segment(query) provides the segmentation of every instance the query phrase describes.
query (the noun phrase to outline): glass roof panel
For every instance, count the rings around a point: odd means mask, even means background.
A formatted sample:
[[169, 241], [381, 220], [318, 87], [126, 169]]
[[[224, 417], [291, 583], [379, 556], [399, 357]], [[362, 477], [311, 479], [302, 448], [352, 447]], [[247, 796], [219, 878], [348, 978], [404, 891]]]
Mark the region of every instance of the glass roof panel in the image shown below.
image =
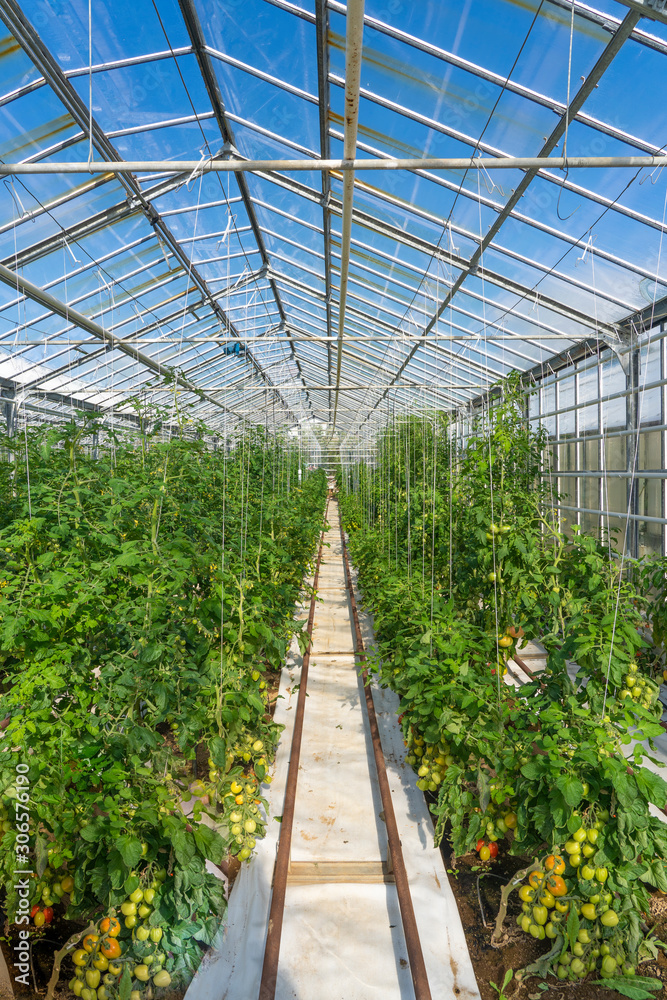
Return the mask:
[[[425, 174], [397, 170], [356, 173], [341, 377], [350, 385], [388, 385], [404, 365], [400, 386], [391, 384], [385, 405], [411, 406], [446, 382], [448, 397], [463, 401], [511, 367], [526, 369], [639, 309], [667, 292], [667, 265], [663, 245], [667, 172], [601, 169], [542, 172], [454, 170]], [[0, 253], [7, 265], [120, 335], [134, 337], [147, 356], [184, 368], [203, 386], [224, 385], [242, 409], [277, 398], [282, 419], [299, 420], [309, 407], [302, 389], [266, 390], [266, 382], [301, 385], [295, 352], [307, 382], [328, 384], [337, 343], [251, 341], [247, 355], [228, 355], [224, 316], [242, 338], [278, 329], [283, 318], [298, 337], [338, 333], [343, 179], [310, 170], [286, 175], [170, 174], [154, 171], [110, 180], [89, 174], [24, 177], [3, 184]], [[570, 65], [570, 9], [565, 0], [487, 0], [409, 5], [366, 0], [358, 157], [537, 153], [558, 123], [566, 99], [575, 97], [629, 9], [615, 0], [576, 8]], [[314, 0], [303, 0], [304, 17], [285, 9], [282, 0], [193, 0], [205, 43], [201, 65], [193, 51], [180, 3], [139, 0], [119, 11], [101, 0], [93, 8], [93, 112], [96, 125], [111, 135], [117, 155], [132, 159], [198, 159], [201, 153], [218, 155], [230, 136], [242, 156], [254, 159], [319, 156], [321, 138]], [[17, 94], [0, 105], [0, 158], [87, 162], [89, 142], [66, 110], [68, 100], [87, 109], [88, 3], [73, 0], [64, 16], [49, 0], [37, 0], [25, 10], [51, 57], [69, 76], [60, 101], [49, 84], [40, 85], [28, 31], [25, 53], [7, 39], [0, 93]], [[135, 359], [91, 341], [90, 335], [4, 283], [0, 289], [0, 351], [21, 384], [68, 388], [108, 406], [156, 378]], [[644, 19], [610, 64], [567, 131], [570, 155], [633, 154], [667, 143], [667, 115], [653, 81], [661, 79], [665, 25]], [[323, 110], [333, 157], [343, 152], [345, 9], [338, 0], [329, 0], [329, 106]], [[345, 392], [341, 411], [348, 426], [385, 404], [381, 390]], [[209, 71], [220, 88], [223, 122], [211, 103]], [[503, 209], [520, 183], [530, 182], [510, 216]], [[317, 405], [326, 416], [330, 393], [317, 389]], [[432, 331], [428, 344], [413, 340], [426, 327]], [[445, 309], [454, 280], [461, 286]]]
[[642, 82], [660, 79], [664, 73], [664, 55], [634, 41], [630, 40], [626, 43], [608, 68], [598, 87], [587, 102], [586, 109], [588, 113], [604, 120], [612, 118], [615, 125], [661, 148], [667, 141], [667, 108], [659, 90], [655, 90], [653, 100], [648, 91], [646, 100], [637, 100], [637, 85], [641, 86]]
[[[97, 65], [112, 61], [140, 56], [166, 46], [160, 20], [168, 33], [172, 47], [186, 46], [189, 41], [176, 4], [161, 3], [159, 19], [151, 0], [132, 0], [132, 3], [122, 3], [122, 19], [117, 5], [93, 4], [92, 45], [93, 64]], [[28, 17], [37, 32], [44, 39], [65, 71], [88, 66], [88, 0], [70, 0], [66, 5], [37, 0], [29, 5]]]

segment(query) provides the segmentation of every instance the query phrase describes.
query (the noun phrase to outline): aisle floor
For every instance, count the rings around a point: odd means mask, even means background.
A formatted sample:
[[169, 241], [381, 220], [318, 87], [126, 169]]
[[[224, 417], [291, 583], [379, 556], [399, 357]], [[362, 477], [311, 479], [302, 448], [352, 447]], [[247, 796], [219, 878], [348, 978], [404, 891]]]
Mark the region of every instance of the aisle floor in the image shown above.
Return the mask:
[[[345, 583], [337, 504], [332, 503], [319, 581], [299, 771], [291, 859], [293, 866], [287, 891], [276, 999], [281, 1000], [411, 1000], [414, 996], [395, 885], [382, 880], [382, 863], [387, 861], [387, 838], [361, 687], [355, 663], [352, 622]], [[413, 771], [404, 764], [404, 744], [396, 716], [397, 700], [391, 691], [375, 689], [373, 693], [411, 892], [433, 998], [453, 997], [457, 1000], [474, 1000], [479, 994], [457, 908], [439, 851], [433, 847], [433, 830], [422, 795], [415, 787]], [[188, 991], [187, 1000], [253, 1000], [258, 994], [274, 864], [280, 823], [272, 821], [252, 863], [243, 867], [230, 898], [227, 920], [218, 948], [207, 957]], [[283, 671], [276, 720], [286, 726], [278, 751], [273, 782], [268, 793], [271, 819], [282, 814], [301, 658], [294, 653]], [[325, 880], [300, 885], [299, 865], [307, 864], [309, 877], [323, 878], [320, 866], [326, 869]]]

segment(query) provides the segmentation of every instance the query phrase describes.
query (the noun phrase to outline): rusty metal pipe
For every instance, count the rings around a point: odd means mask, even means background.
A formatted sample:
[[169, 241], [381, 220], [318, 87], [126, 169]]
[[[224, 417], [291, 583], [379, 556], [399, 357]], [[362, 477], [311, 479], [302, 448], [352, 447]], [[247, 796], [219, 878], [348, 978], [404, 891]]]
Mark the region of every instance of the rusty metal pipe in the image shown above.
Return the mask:
[[[348, 0], [346, 12], [346, 50], [344, 144], [343, 156], [345, 162], [354, 160], [356, 153], [359, 109], [364, 19], [364, 0]], [[354, 171], [346, 171], [343, 176], [343, 192], [340, 253], [339, 302], [339, 315], [334, 405], [331, 432], [335, 431], [339, 398], [348, 281], [351, 246], [352, 217], [354, 190]]]
[[355, 633], [356, 654], [361, 662], [367, 714], [372, 741], [380, 792], [384, 813], [389, 848], [397, 892], [414, 991], [416, 1000], [433, 1000], [431, 994], [412, 901], [391, 795], [379, 730], [370, 685], [370, 678], [366, 665], [366, 655], [360, 627], [345, 538], [341, 522], [341, 536], [346, 579]]
[[[290, 861], [292, 832], [300, 755], [312, 634], [316, 602], [316, 592], [322, 555], [325, 529], [323, 528], [320, 541], [307, 626], [308, 646], [303, 657], [284, 803], [282, 820], [274, 873], [273, 887], [262, 971], [258, 996], [259, 1000], [274, 1000], [276, 988], [287, 881]], [[324, 519], [325, 527], [329, 508], [328, 496]]]

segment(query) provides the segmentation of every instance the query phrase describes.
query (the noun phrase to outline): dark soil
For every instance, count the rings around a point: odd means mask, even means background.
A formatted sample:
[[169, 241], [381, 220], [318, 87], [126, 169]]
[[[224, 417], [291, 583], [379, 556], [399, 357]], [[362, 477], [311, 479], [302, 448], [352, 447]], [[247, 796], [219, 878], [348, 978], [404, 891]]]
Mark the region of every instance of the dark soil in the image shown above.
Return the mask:
[[[5, 921], [4, 933], [0, 941], [15, 996], [27, 1000], [29, 998], [44, 997], [53, 968], [54, 953], [59, 950], [72, 935], [82, 931], [86, 925], [65, 920], [56, 911], [52, 924], [39, 930], [30, 924], [31, 970], [28, 976], [30, 986], [16, 980], [15, 976], [22, 974], [13, 965], [15, 954], [14, 947], [18, 942], [18, 927], [14, 925], [8, 927]], [[72, 995], [66, 986], [74, 975], [74, 966], [70, 958], [64, 961], [61, 970], [59, 985], [54, 995], [57, 1000], [72, 1000]]]
[[[544, 943], [531, 938], [517, 927], [515, 919], [522, 907], [516, 894], [511, 895], [500, 945], [494, 945], [491, 941], [500, 904], [502, 886], [520, 869], [532, 863], [532, 859], [501, 854], [494, 862], [482, 863], [474, 852], [453, 860], [451, 846], [444, 838], [441, 848], [451, 887], [455, 896], [482, 1000], [498, 1000], [498, 994], [490, 984], [502, 985], [507, 969], [516, 973], [532, 963], [546, 951]], [[537, 1000], [544, 995], [545, 1000], [619, 1000], [620, 993], [593, 983], [593, 976], [588, 980], [573, 982], [532, 976], [518, 981], [513, 977], [506, 990], [507, 1000]], [[653, 897], [649, 922], [655, 934], [662, 940], [667, 940], [667, 898], [657, 895]], [[667, 984], [667, 957], [661, 952], [657, 961], [644, 962], [637, 970], [638, 975], [655, 977]], [[662, 991], [653, 995], [659, 1000], [667, 996], [664, 985]]]

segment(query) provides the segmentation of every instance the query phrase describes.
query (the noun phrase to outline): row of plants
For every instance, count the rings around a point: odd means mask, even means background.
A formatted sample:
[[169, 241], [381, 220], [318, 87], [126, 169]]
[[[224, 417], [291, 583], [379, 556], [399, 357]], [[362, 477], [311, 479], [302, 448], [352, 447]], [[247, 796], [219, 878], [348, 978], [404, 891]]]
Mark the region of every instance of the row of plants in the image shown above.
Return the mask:
[[[379, 678], [399, 694], [408, 759], [436, 817], [436, 843], [447, 833], [457, 856], [476, 849], [481, 860], [491, 864], [499, 849], [535, 861], [533, 879], [521, 898], [520, 928], [549, 947], [534, 970], [569, 980], [598, 974], [619, 988], [662, 946], [646, 925], [652, 889], [667, 893], [667, 826], [649, 807], [665, 810], [667, 783], [647, 764], [656, 763], [653, 740], [662, 733], [658, 695], [663, 670], [662, 651], [651, 639], [652, 616], [664, 614], [648, 589], [665, 580], [665, 564], [628, 568], [613, 539], [562, 527], [556, 513], [545, 436], [525, 424], [523, 392], [515, 378], [503, 385], [502, 402], [483, 415], [462, 446], [444, 414], [405, 418], [388, 427], [378, 441], [376, 461], [339, 471], [341, 509], [366, 606], [374, 617]], [[505, 683], [508, 661], [523, 639], [539, 639], [547, 651], [547, 670], [520, 687]]]
[[0, 472], [0, 847], [0, 890], [9, 928], [21, 938], [58, 921], [72, 933], [65, 949], [55, 956], [55, 972], [69, 975], [71, 992], [85, 1000], [147, 1000], [157, 991], [184, 987], [217, 933], [225, 907], [223, 883], [210, 868], [249, 859], [266, 823], [262, 790], [280, 733], [269, 712], [268, 687], [295, 632], [294, 607], [321, 528], [327, 486], [323, 472], [308, 474], [300, 482], [298, 452], [257, 430], [218, 450], [183, 435], [162, 441], [158, 432], [124, 437], [110, 433], [85, 414], [74, 423], [28, 429], [23, 440], [4, 440]]

